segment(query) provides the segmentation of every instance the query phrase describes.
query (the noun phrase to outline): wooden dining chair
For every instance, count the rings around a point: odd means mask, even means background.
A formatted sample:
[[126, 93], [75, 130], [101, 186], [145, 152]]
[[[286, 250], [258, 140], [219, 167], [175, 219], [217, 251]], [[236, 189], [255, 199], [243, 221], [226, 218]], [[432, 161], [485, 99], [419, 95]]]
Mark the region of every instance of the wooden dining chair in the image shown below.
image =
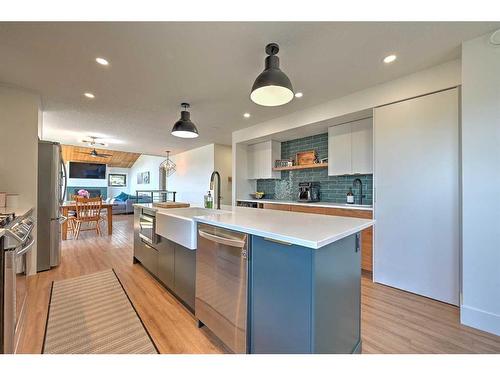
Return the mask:
[[[99, 236], [101, 235], [100, 224], [100, 217], [102, 206], [102, 201], [101, 197], [92, 198], [76, 197], [75, 201], [76, 203], [76, 218], [74, 219], [75, 223], [75, 233], [74, 235], [75, 239], [78, 239], [81, 230], [95, 230]], [[89, 228], [82, 229], [82, 223], [87, 223]]]
[[[75, 221], [77, 214], [75, 210], [70, 210], [68, 211], [67, 224], [68, 232], [70, 232], [73, 236], [74, 238], [75, 234], [76, 225]], [[70, 200], [74, 201], [80, 196], [76, 195], [71, 195], [70, 198]]]

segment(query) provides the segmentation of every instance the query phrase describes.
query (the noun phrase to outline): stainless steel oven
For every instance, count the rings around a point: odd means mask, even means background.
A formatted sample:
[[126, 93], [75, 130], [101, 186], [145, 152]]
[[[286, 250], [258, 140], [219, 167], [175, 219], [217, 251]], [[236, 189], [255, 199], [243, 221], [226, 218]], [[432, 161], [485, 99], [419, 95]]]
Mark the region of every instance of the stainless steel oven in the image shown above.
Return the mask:
[[1, 297], [2, 311], [1, 328], [2, 334], [0, 340], [1, 353], [15, 353], [18, 344], [21, 331], [22, 323], [24, 317], [27, 293], [27, 266], [26, 262], [27, 256], [32, 249], [35, 241], [31, 234], [34, 227], [34, 221], [30, 211], [27, 215], [17, 218], [5, 229], [5, 235], [0, 248], [2, 251], [2, 299]]
[[151, 245], [158, 243], [158, 237], [156, 233], [156, 221], [155, 212], [153, 211], [150, 213], [144, 209], [143, 210], [139, 217], [139, 237], [145, 242]]

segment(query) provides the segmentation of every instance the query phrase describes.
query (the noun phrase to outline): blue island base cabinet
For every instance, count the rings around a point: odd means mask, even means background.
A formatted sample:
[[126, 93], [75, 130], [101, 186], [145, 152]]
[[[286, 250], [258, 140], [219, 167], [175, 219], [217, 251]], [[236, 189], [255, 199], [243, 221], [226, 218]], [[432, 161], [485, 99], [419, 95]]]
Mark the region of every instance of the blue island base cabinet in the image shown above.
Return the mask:
[[361, 349], [360, 329], [361, 265], [359, 232], [316, 250], [260, 237], [253, 235], [250, 268], [250, 277], [249, 340], [251, 353], [359, 353]]

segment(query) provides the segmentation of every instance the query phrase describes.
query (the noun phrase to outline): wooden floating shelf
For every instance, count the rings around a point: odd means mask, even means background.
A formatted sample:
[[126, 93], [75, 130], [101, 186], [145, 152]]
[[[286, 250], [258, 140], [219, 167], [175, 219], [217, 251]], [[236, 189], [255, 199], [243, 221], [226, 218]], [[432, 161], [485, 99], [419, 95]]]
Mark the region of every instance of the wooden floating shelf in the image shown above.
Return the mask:
[[303, 165], [299, 165], [283, 167], [275, 167], [274, 166], [273, 171], [287, 171], [296, 170], [311, 169], [322, 168], [326, 168], [328, 167], [328, 163], [316, 163], [318, 164]]

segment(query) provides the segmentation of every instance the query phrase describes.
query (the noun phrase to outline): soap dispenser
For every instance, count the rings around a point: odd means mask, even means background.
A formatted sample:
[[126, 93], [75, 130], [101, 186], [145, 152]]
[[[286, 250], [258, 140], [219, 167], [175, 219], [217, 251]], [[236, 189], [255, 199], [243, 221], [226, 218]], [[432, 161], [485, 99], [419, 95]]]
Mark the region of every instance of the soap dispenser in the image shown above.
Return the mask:
[[211, 194], [211, 191], [209, 190], [207, 195], [204, 196], [204, 198], [205, 208], [209, 208], [212, 209], [213, 207], [213, 198]]
[[352, 191], [352, 188], [349, 188], [349, 192], [347, 194], [346, 198], [346, 202], [349, 204], [354, 204], [354, 195]]

